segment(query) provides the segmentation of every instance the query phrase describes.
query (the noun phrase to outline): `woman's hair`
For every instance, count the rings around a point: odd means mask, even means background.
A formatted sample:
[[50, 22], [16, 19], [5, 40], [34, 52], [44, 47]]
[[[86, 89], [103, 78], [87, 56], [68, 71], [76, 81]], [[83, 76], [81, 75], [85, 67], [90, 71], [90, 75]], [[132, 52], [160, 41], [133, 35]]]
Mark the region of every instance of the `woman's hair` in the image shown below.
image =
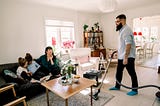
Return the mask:
[[30, 53], [26, 53], [25, 59], [29, 62], [33, 60], [33, 59]]
[[[51, 46], [49, 46], [45, 48], [45, 54], [48, 54], [46, 53], [49, 49], [50, 50], [54, 51], [53, 50]], [[53, 58], [54, 60], [56, 57], [56, 55], [55, 57], [54, 52], [52, 52]]]
[[45, 55], [48, 50], [52, 50], [52, 47], [49, 46], [45, 48]]
[[24, 58], [20, 57], [18, 59], [18, 64], [23, 67], [26, 63], [28, 61]]

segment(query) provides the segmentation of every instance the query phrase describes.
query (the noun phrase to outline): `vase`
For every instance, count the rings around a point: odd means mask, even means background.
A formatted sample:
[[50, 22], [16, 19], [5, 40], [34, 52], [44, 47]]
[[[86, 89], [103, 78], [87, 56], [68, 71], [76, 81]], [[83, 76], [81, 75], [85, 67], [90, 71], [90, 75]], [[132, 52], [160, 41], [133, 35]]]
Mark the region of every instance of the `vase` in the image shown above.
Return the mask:
[[71, 73], [67, 73], [67, 78], [69, 78], [67, 79], [72, 78], [72, 74]]
[[67, 81], [70, 85], [72, 82], [72, 74], [67, 73]]

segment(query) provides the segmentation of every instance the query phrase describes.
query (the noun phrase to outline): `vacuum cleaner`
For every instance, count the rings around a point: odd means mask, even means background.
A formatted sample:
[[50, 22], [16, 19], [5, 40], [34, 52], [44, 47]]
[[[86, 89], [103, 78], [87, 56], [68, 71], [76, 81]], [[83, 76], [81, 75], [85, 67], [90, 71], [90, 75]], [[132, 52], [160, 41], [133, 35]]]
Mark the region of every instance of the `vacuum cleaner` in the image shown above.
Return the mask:
[[[101, 83], [99, 87], [97, 92], [94, 93], [92, 97], [94, 100], [98, 100], [99, 97], [98, 96], [99, 92], [100, 93], [102, 85], [103, 85], [103, 82], [105, 78], [107, 73], [108, 73], [108, 69], [113, 57], [116, 52], [117, 54], [117, 51], [114, 51], [111, 55], [111, 56], [107, 65], [105, 73]], [[116, 79], [116, 82], [123, 87], [124, 87], [128, 89], [140, 89], [150, 87], [158, 88], [160, 90], [160, 86], [154, 85], [147, 85], [136, 87], [135, 88], [129, 87], [121, 83]], [[154, 95], [160, 100], [160, 91], [159, 91]]]

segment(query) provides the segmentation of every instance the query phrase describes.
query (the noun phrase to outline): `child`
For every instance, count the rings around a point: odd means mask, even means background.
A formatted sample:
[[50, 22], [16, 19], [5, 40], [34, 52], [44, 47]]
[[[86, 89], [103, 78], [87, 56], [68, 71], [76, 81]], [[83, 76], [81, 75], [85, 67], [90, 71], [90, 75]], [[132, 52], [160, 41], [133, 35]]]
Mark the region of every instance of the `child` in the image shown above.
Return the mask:
[[41, 66], [35, 61], [33, 59], [30, 53], [26, 53], [25, 59], [27, 60], [28, 64], [27, 68], [29, 72], [33, 73], [32, 74], [32, 77], [37, 80], [39, 80], [43, 77], [49, 75], [49, 71], [45, 68]]
[[24, 79], [30, 81], [32, 77], [32, 73], [30, 72], [28, 72], [27, 68], [27, 64], [28, 64], [27, 60], [21, 57], [18, 58], [19, 67], [18, 67], [16, 72], [18, 76], [19, 77]]

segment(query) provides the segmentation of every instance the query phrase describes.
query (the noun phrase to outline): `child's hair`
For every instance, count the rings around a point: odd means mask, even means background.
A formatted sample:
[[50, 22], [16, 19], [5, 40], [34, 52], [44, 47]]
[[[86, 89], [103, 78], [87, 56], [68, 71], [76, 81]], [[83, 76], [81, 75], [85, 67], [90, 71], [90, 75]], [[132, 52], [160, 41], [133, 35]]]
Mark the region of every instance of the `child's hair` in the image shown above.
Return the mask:
[[33, 59], [30, 53], [26, 53], [25, 59], [29, 62], [33, 60]]
[[27, 60], [21, 57], [19, 57], [18, 60], [19, 65], [23, 67], [26, 63], [27, 61]]

